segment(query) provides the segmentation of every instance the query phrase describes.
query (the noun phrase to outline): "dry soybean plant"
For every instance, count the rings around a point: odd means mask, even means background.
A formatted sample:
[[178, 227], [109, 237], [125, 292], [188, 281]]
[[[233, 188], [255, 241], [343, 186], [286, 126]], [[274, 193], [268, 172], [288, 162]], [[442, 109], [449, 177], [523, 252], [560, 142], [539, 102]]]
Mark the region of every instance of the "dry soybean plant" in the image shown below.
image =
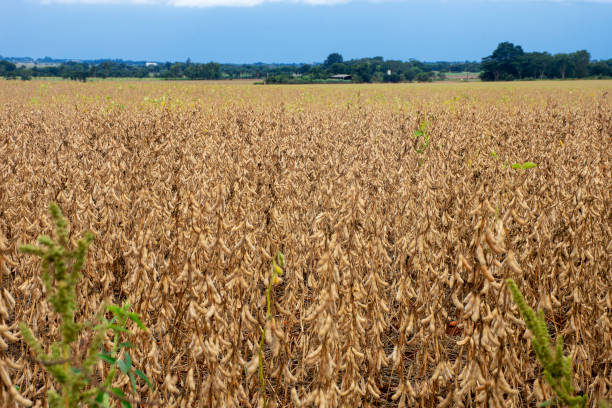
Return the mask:
[[[505, 281], [512, 278], [528, 304], [542, 310], [551, 337], [564, 336], [564, 349], [573, 362], [572, 383], [577, 395], [587, 395], [589, 408], [612, 393], [612, 159], [612, 105], [608, 81], [499, 84], [256, 87], [242, 84], [103, 82], [82, 84], [29, 82], [0, 82], [0, 233], [2, 248], [2, 321], [7, 347], [0, 347], [4, 402], [44, 404], [48, 390], [57, 386], [47, 371], [29, 359], [28, 345], [16, 335], [14, 323], [24, 321], [43, 345], [60, 339], [60, 323], [48, 305], [39, 263], [17, 249], [54, 229], [44, 211], [49, 202], [57, 202], [68, 222], [67, 240], [74, 243], [77, 231], [89, 230], [96, 234], [75, 293], [78, 304], [77, 323], [96, 315], [106, 300], [118, 305], [128, 303], [149, 330], [129, 336], [131, 360], [153, 384], [136, 383], [134, 398], [168, 407], [456, 406], [530, 407], [554, 397], [531, 346], [531, 335]], [[121, 375], [111, 386], [131, 391], [130, 378]], [[282, 281], [269, 272], [275, 262], [282, 268]], [[287, 257], [283, 268], [276, 251]]]

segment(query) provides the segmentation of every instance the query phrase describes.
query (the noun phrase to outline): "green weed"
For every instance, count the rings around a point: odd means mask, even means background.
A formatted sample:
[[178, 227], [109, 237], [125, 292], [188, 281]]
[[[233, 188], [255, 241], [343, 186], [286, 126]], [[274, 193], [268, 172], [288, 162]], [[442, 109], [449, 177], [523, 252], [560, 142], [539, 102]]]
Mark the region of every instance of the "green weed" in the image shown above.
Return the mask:
[[[61, 339], [51, 344], [49, 354], [25, 323], [20, 323], [19, 327], [23, 338], [35, 356], [34, 361], [42, 365], [53, 377], [59, 388], [48, 390], [48, 403], [51, 408], [71, 408], [84, 405], [92, 407], [110, 407], [110, 397], [120, 400], [123, 407], [129, 408], [134, 403], [143, 403], [126, 396], [121, 388], [111, 388], [118, 370], [129, 377], [133, 392], [136, 393], [136, 376], [140, 377], [152, 389], [152, 384], [144, 373], [133, 366], [131, 357], [127, 350], [133, 345], [122, 339], [134, 333], [127, 328], [128, 321], [132, 321], [143, 330], [147, 330], [136, 313], [129, 312], [129, 304], [125, 304], [121, 307], [114, 305], [102, 305], [94, 321], [79, 323], [75, 322], [75, 314], [77, 310], [76, 285], [82, 277], [81, 271], [85, 263], [86, 252], [94, 238], [93, 234], [88, 232], [77, 243], [76, 248], [70, 249], [67, 233], [67, 224], [59, 208], [55, 203], [51, 203], [49, 209], [55, 225], [57, 241], [45, 236], [39, 237], [38, 242], [40, 246], [26, 245], [19, 248], [22, 252], [39, 256], [42, 261], [42, 278], [52, 310], [60, 316], [60, 331]], [[109, 363], [110, 367], [103, 383], [98, 382], [94, 375], [94, 369], [100, 360]], [[113, 335], [113, 342], [110, 350], [106, 350], [103, 344], [108, 333]], [[80, 339], [87, 339], [84, 347], [77, 347]], [[113, 317], [107, 321], [104, 313], [110, 313]]]
[[524, 170], [534, 168], [538, 166], [537, 163], [531, 162], [526, 162], [522, 163], [515, 163], [510, 166], [514, 169], [520, 170]]
[[572, 407], [585, 407], [589, 398], [585, 395], [575, 395], [575, 391], [572, 384], [572, 365], [571, 358], [563, 355], [563, 340], [561, 335], [557, 336], [556, 344], [553, 348], [551, 339], [543, 312], [540, 310], [537, 315], [532, 308], [528, 306], [522, 294], [513, 279], [507, 279], [507, 283], [515, 303], [516, 303], [527, 326], [533, 335], [532, 342], [532, 346], [535, 352], [537, 358], [543, 366], [543, 375], [555, 394], [556, 399], [542, 403], [540, 406], [557, 406], [562, 404]]

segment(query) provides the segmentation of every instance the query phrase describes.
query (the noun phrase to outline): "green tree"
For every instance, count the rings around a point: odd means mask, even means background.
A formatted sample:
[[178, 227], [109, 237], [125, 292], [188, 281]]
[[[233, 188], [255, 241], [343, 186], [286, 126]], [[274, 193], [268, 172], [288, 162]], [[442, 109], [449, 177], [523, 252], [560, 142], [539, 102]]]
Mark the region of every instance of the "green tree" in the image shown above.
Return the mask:
[[371, 64], [366, 62], [367, 63], [362, 63], [358, 64], [352, 68], [351, 72], [354, 82], [371, 82], [372, 76], [372, 68]]
[[598, 61], [594, 62], [589, 65], [589, 75], [603, 77], [612, 76], [612, 60], [605, 61], [601, 60], [603, 61]]
[[554, 76], [563, 79], [567, 77], [571, 77], [574, 71], [575, 65], [574, 67], [575, 60], [567, 54], [560, 53], [553, 56]]
[[417, 74], [415, 78], [417, 82], [430, 82], [432, 81], [432, 77], [430, 72], [421, 72]]
[[174, 78], [182, 78], [183, 76], [184, 68], [184, 64], [179, 62], [177, 62], [170, 67], [169, 72], [169, 77]]
[[32, 79], [32, 71], [24, 67], [25, 68], [23, 68], [19, 70], [19, 74], [21, 78], [21, 80], [26, 81], [28, 81]]
[[14, 72], [16, 71], [16, 65], [10, 62], [4, 60], [0, 60], [0, 76], [14, 76]]
[[345, 64], [341, 63], [335, 63], [330, 66], [329, 70], [331, 74], [346, 74], [348, 71], [348, 69]]
[[590, 54], [585, 50], [580, 50], [569, 55], [573, 59], [574, 73], [575, 78], [583, 78], [588, 76], [589, 72]]
[[344, 61], [342, 55], [336, 52], [328, 55], [328, 56], [324, 63], [325, 66], [330, 66], [337, 63], [341, 63]]
[[509, 42], [501, 42], [491, 56], [483, 58], [481, 66], [483, 72], [481, 74], [481, 79], [487, 81], [511, 80], [519, 76], [516, 65], [518, 57], [524, 54], [522, 47]]

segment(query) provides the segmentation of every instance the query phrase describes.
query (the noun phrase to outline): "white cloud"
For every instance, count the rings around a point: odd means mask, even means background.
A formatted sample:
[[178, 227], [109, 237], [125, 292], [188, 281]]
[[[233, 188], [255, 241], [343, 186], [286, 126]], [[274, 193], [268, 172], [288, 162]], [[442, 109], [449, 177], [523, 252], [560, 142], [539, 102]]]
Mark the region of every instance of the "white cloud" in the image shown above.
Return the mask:
[[[142, 5], [164, 5], [180, 7], [216, 7], [220, 6], [235, 7], [246, 7], [259, 5], [265, 3], [277, 2], [296, 3], [315, 5], [329, 5], [347, 3], [353, 0], [38, 0], [43, 4], [119, 4]], [[612, 4], [612, 0], [506, 0], [507, 1], [522, 2], [537, 1], [577, 3], [603, 3]], [[405, 1], [410, 0], [369, 0], [370, 2]], [[485, 2], [499, 2], [504, 0], [479, 0]]]

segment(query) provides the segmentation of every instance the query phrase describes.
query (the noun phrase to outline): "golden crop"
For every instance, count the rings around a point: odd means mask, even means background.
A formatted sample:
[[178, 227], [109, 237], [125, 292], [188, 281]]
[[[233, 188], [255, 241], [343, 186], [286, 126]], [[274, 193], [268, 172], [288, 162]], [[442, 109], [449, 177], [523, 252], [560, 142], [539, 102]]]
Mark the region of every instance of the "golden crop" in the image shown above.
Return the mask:
[[[19, 394], [35, 402], [44, 399], [50, 380], [11, 328], [22, 320], [47, 344], [57, 333], [57, 322], [44, 298], [38, 260], [18, 253], [17, 247], [53, 230], [45, 208], [55, 200], [69, 220], [72, 238], [89, 229], [95, 233], [79, 294], [82, 319], [93, 315], [105, 298], [119, 304], [128, 300], [150, 331], [132, 340], [134, 365], [142, 369], [155, 384], [154, 393], [143, 386], [138, 397], [177, 407], [256, 406], [266, 398], [268, 406], [472, 406], [526, 407], [551, 397], [531, 349], [529, 335], [504, 281], [513, 277], [530, 305], [544, 309], [551, 332], [564, 335], [566, 350], [573, 357], [576, 389], [589, 393], [591, 404], [612, 394], [612, 81], [467, 84], [260, 87], [247, 84], [170, 82], [0, 82], [0, 268], [2, 272], [0, 304], [0, 375], [5, 403]], [[286, 263], [282, 277], [269, 274], [276, 251], [284, 252]], [[265, 394], [260, 387], [259, 344], [265, 326], [262, 368]], [[266, 290], [275, 279], [270, 295], [271, 319], [266, 319]], [[537, 163], [536, 168], [514, 169], [512, 164]], [[128, 387], [127, 379], [114, 386]]]

